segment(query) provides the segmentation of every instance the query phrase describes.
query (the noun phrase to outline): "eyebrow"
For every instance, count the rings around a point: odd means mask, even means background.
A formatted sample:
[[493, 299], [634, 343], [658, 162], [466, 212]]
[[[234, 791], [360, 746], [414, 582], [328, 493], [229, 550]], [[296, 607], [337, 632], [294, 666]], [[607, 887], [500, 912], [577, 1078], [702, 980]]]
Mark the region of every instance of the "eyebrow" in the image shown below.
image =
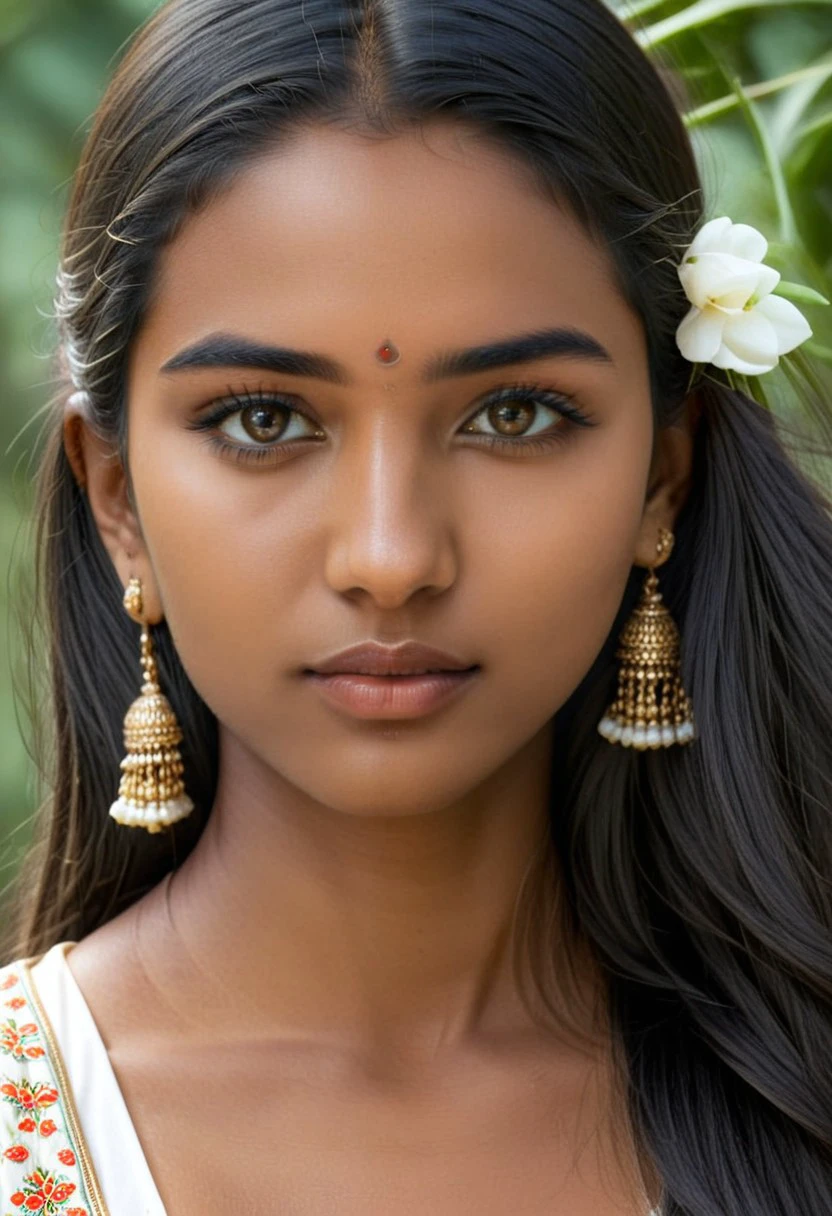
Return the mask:
[[[553, 356], [576, 358], [615, 365], [610, 353], [591, 334], [569, 327], [558, 327], [518, 335], [468, 348], [441, 352], [428, 359], [422, 368], [422, 380], [428, 383]], [[351, 377], [343, 365], [322, 354], [260, 343], [234, 334], [215, 333], [183, 349], [162, 365], [160, 372], [164, 374], [184, 369], [215, 367], [238, 367], [255, 368], [291, 375], [311, 377], [342, 385], [351, 383]]]

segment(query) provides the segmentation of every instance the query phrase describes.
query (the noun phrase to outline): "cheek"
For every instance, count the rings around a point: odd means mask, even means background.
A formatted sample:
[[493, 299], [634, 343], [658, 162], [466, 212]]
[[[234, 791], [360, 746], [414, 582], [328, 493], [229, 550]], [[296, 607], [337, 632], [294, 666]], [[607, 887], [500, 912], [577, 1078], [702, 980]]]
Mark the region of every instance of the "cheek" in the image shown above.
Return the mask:
[[523, 512], [504, 512], [490, 520], [491, 546], [479, 554], [481, 569], [493, 571], [476, 617], [485, 639], [499, 639], [495, 660], [504, 649], [506, 688], [507, 708], [520, 717], [543, 720], [553, 715], [579, 684], [601, 650], [617, 615], [630, 573], [642, 518], [650, 451], [648, 434], [642, 447], [639, 436], [598, 445], [584, 465], [579, 459], [567, 468], [565, 460], [553, 482], [523, 499]]
[[299, 663], [306, 656], [291, 654], [286, 642], [287, 627], [304, 593], [298, 579], [314, 577], [311, 546], [271, 472], [240, 471], [197, 448], [194, 441], [145, 444], [137, 433], [131, 460], [144, 537], [159, 585], [166, 619], [187, 675], [210, 707], [222, 718], [225, 701], [240, 689], [249, 696], [295, 657]]
[[620, 605], [631, 566], [633, 528], [593, 529], [591, 520], [584, 514], [569, 535], [552, 534], [548, 548], [535, 547], [534, 551], [514, 555], [514, 562], [502, 564], [503, 572], [511, 576], [512, 602], [495, 601], [492, 636], [515, 637], [515, 644], [506, 648], [512, 659], [512, 683], [520, 708], [524, 701], [531, 712], [548, 718], [558, 710], [581, 681], [602, 648]]

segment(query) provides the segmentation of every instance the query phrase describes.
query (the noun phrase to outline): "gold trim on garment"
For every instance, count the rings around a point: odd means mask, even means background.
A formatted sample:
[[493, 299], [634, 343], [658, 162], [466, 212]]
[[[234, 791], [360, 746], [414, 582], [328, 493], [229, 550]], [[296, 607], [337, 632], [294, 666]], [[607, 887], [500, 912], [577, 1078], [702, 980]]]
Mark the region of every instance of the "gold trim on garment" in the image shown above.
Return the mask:
[[82, 1131], [78, 1110], [61, 1050], [36, 985], [31, 969], [44, 955], [39, 955], [20, 961], [18, 965], [24, 973], [52, 1057], [52, 1061], [64, 1099], [65, 1111], [78, 1152], [81, 1173], [90, 1200], [93, 1216], [110, 1216], [93, 1164], [91, 1156]]

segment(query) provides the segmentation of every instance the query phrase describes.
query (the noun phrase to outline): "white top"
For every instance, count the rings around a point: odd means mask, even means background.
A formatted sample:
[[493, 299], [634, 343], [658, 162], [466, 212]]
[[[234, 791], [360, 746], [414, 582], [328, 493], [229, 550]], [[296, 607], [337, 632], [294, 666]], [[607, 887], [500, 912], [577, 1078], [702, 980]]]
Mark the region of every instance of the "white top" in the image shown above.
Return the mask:
[[[67, 1216], [167, 1216], [96, 1023], [65, 958], [75, 942], [66, 940], [56, 944], [42, 955], [14, 961], [0, 968], [0, 1213], [33, 1211]], [[647, 1216], [661, 1216], [660, 1209], [652, 1209]]]
[[167, 1216], [97, 1026], [64, 956], [76, 942], [63, 941], [40, 956], [18, 960], [0, 969], [0, 1210], [50, 1212], [88, 1216]]

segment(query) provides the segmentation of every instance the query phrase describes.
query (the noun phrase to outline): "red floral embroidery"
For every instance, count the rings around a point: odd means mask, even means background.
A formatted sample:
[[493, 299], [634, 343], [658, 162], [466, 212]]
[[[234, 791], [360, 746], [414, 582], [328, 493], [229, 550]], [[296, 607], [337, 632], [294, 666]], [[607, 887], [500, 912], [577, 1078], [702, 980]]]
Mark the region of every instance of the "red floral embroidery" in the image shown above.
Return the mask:
[[20, 1112], [34, 1115], [34, 1121], [30, 1118], [18, 1125], [21, 1131], [33, 1131], [40, 1121], [41, 1113], [44, 1108], [54, 1105], [58, 1100], [58, 1090], [53, 1086], [45, 1082], [32, 1083], [27, 1077], [21, 1077], [18, 1083], [10, 1081], [0, 1085], [0, 1092], [4, 1100], [16, 1106]]
[[9, 1018], [4, 1022], [0, 1024], [0, 1050], [18, 1060], [39, 1058], [45, 1055], [44, 1047], [36, 1043], [30, 1044], [26, 1043], [27, 1039], [35, 1038], [38, 1033], [38, 1026], [33, 1022], [28, 1022], [18, 1027], [15, 1019]]
[[39, 1167], [23, 1178], [23, 1189], [11, 1195], [10, 1201], [18, 1207], [23, 1206], [25, 1210], [50, 1214], [58, 1213], [76, 1189], [75, 1184], [61, 1175], [56, 1176], [53, 1171], [47, 1171]]
[[[23, 1134], [23, 1143], [0, 1144], [0, 1176], [0, 1216], [12, 1216], [17, 1213], [36, 1213], [40, 1216], [89, 1216], [88, 1207], [77, 1205], [88, 1198], [67, 1128], [60, 1117], [63, 1099], [56, 1085], [49, 1054], [36, 1021], [17, 1022], [13, 1015], [4, 1020], [0, 1016], [0, 1052], [22, 1065], [22, 1075], [0, 1077], [0, 1101], [11, 1104], [17, 1117], [17, 1132]], [[22, 994], [11, 997], [1, 1004], [14, 1013], [28, 1007], [26, 987], [17, 971], [6, 973], [0, 967], [0, 992], [19, 984]], [[16, 1170], [12, 1182], [9, 1170]], [[4, 1179], [11, 1184], [4, 1188]]]

